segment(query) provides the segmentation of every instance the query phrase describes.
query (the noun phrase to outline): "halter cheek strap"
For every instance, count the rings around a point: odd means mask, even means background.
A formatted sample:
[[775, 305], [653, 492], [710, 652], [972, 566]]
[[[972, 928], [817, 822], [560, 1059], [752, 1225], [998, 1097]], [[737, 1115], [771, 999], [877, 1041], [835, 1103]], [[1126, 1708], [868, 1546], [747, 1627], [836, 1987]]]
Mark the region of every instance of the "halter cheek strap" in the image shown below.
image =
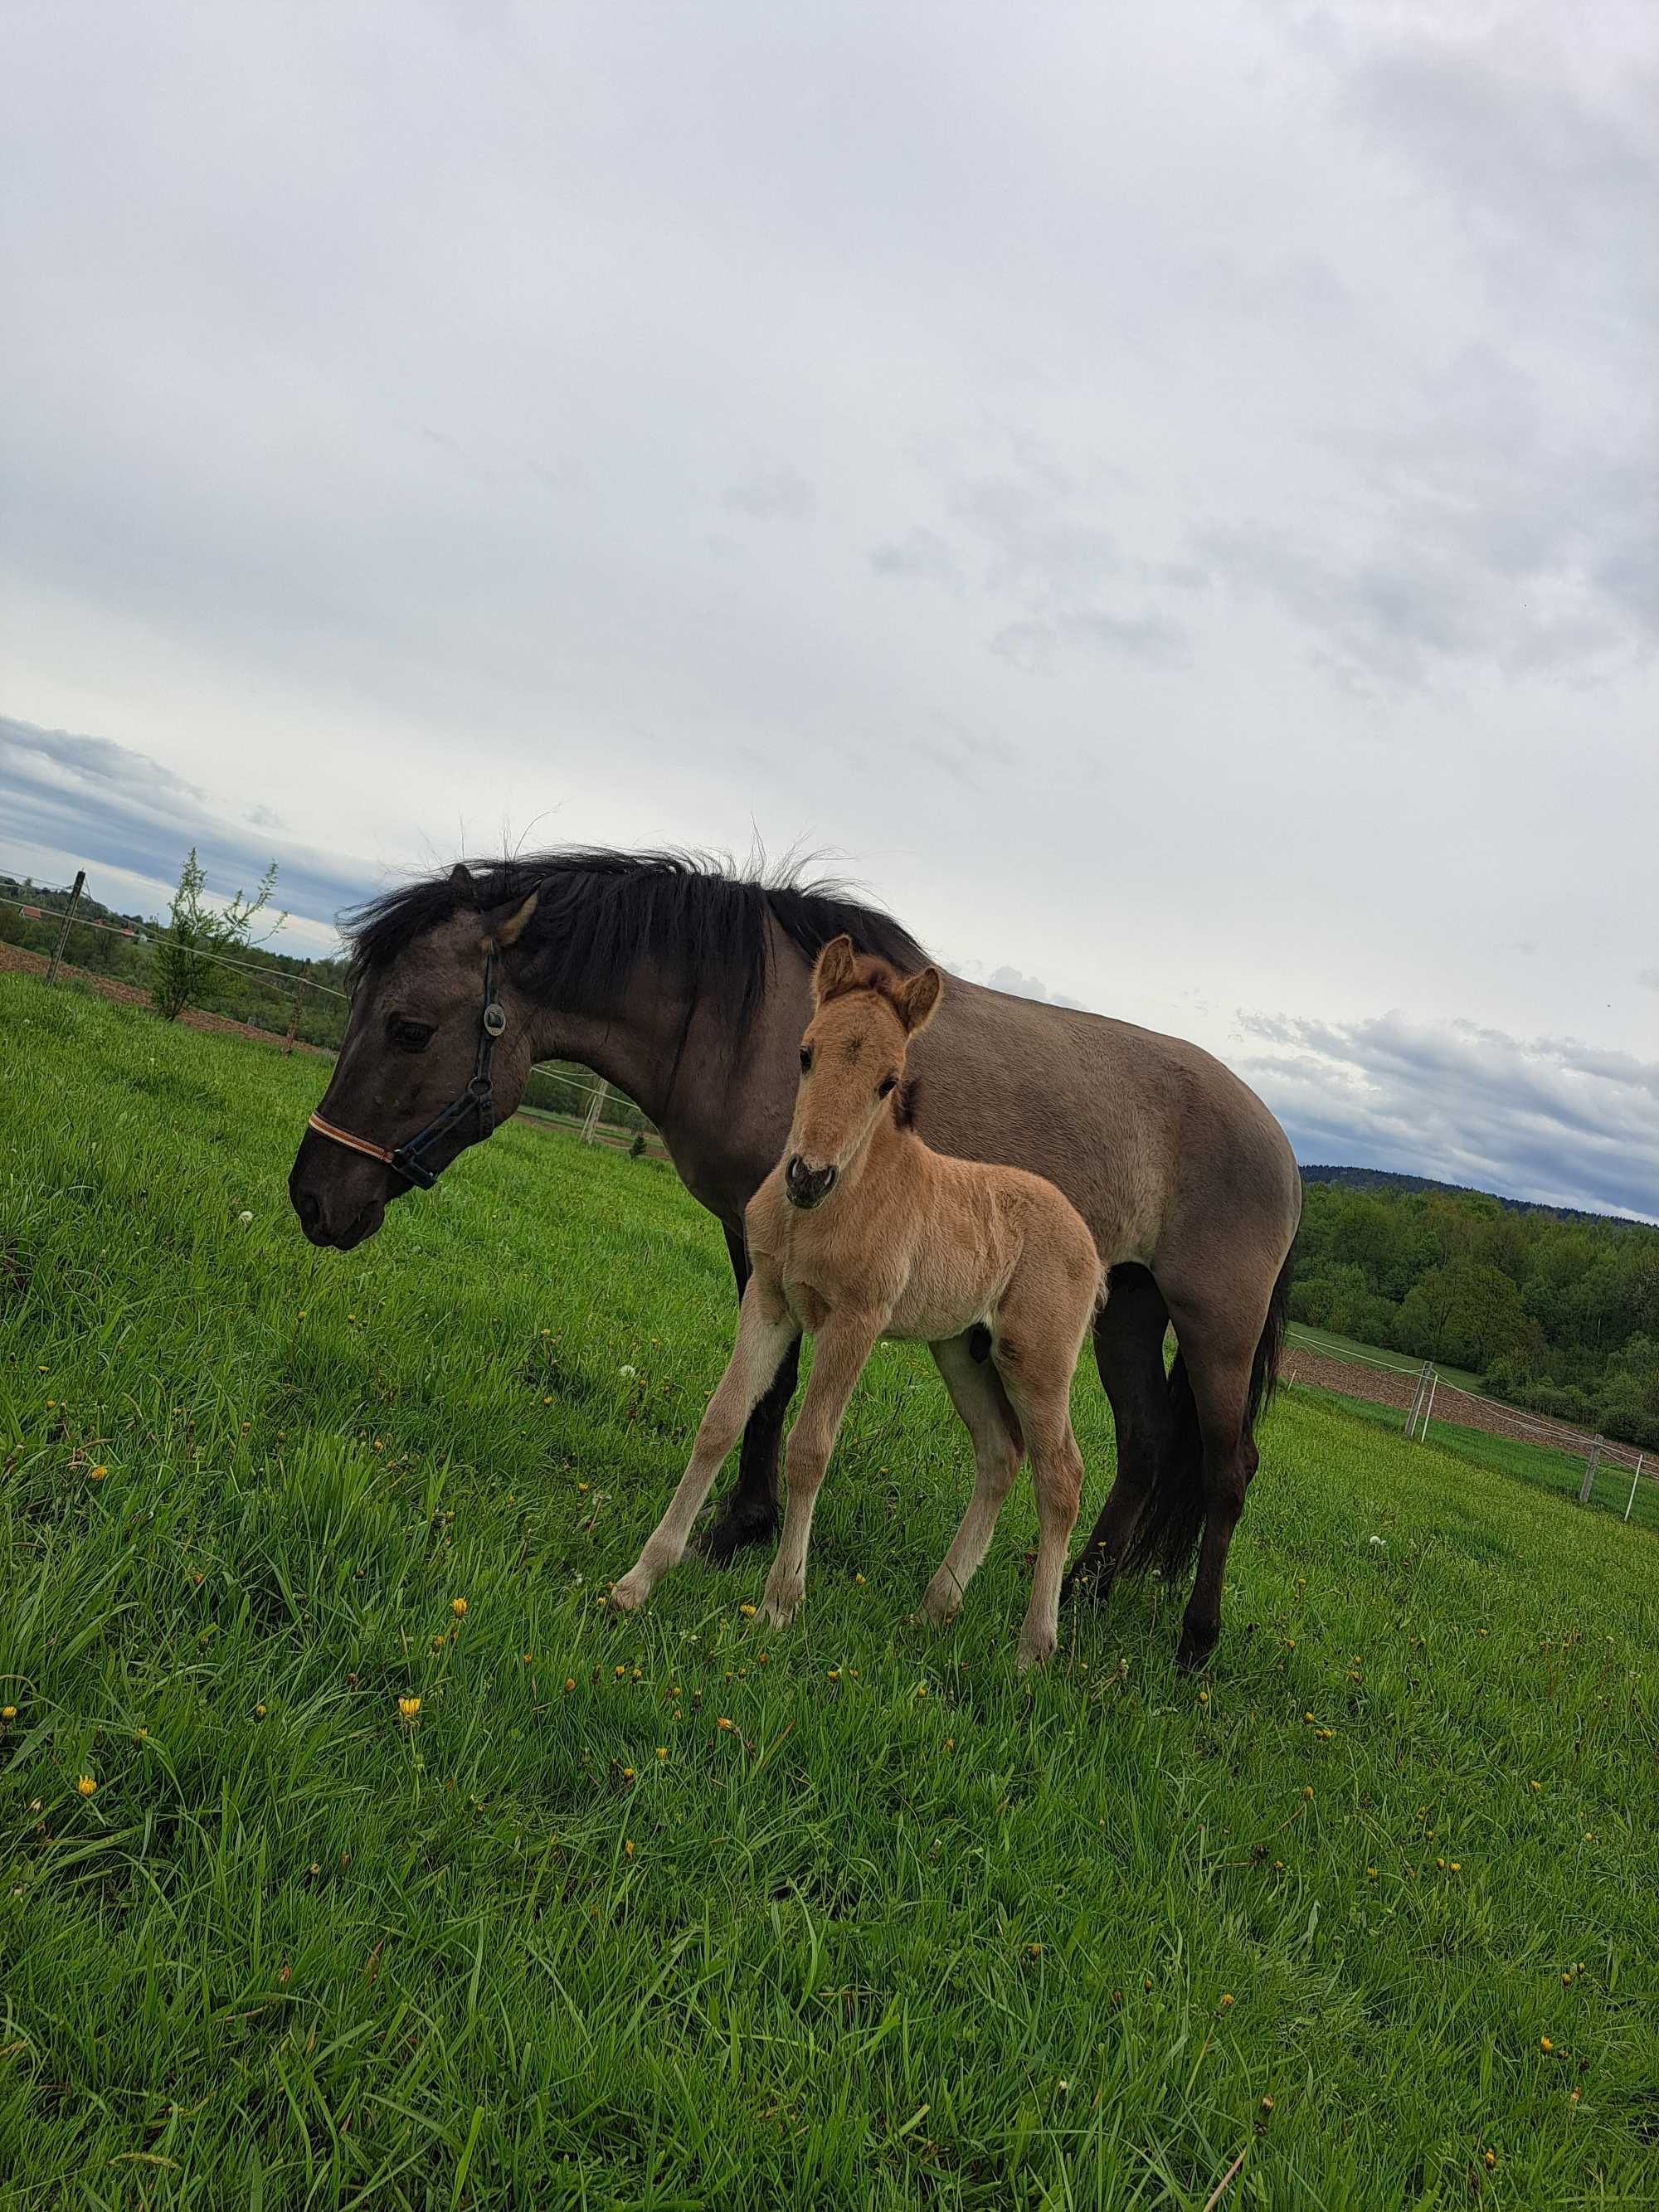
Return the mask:
[[479, 1141], [491, 1134], [495, 1118], [490, 1070], [495, 1042], [508, 1025], [506, 1012], [495, 997], [495, 951], [484, 955], [483, 999], [473, 1076], [465, 1091], [411, 1139], [392, 1149], [334, 1126], [315, 1112], [309, 1118], [307, 1128], [363, 1155], [380, 1160], [416, 1188], [431, 1188], [441, 1170], [429, 1166], [423, 1157], [459, 1123], [471, 1119], [474, 1124], [470, 1141]]

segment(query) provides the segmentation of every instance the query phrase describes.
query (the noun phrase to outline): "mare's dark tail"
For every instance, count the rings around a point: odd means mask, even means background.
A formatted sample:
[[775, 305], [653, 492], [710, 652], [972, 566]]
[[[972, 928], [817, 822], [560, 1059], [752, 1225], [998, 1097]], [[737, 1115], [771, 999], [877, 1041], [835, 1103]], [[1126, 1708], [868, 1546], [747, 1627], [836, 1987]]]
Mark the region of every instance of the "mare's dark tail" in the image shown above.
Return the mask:
[[[1167, 1419], [1158, 1474], [1124, 1553], [1123, 1570], [1130, 1573], [1157, 1566], [1170, 1581], [1180, 1578], [1190, 1565], [1199, 1546], [1204, 1523], [1203, 1449], [1196, 1406], [1183, 1355], [1178, 1352], [1167, 1378]], [[1243, 1432], [1248, 1439], [1273, 1394], [1285, 1340], [1295, 1258], [1294, 1247], [1285, 1261], [1272, 1291], [1267, 1316], [1252, 1362]]]

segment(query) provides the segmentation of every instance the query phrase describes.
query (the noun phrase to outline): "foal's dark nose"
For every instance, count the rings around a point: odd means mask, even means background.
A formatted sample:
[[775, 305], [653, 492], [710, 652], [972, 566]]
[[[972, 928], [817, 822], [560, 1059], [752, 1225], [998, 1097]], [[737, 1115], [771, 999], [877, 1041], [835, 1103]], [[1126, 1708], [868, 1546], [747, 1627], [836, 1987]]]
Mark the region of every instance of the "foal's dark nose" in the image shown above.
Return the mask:
[[837, 1179], [837, 1169], [832, 1164], [816, 1170], [808, 1170], [799, 1155], [792, 1155], [786, 1164], [784, 1173], [787, 1195], [793, 1204], [803, 1209], [809, 1209], [817, 1205], [830, 1192]]

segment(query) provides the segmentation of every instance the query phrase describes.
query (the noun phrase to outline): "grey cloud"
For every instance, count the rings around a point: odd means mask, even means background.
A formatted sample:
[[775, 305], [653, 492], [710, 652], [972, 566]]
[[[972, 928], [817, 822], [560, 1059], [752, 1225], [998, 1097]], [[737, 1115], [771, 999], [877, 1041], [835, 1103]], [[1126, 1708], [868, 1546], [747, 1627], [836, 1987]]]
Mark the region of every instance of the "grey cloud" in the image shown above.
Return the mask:
[[1300, 1158], [1403, 1170], [1544, 1202], [1659, 1216], [1659, 1064], [1561, 1039], [1522, 1040], [1469, 1023], [1429, 1024], [1398, 1012], [1343, 1024], [1261, 1014], [1243, 1018], [1246, 1036], [1274, 1049], [1245, 1055], [1236, 1063], [1282, 1119]]
[[899, 538], [884, 542], [873, 549], [870, 556], [871, 566], [878, 574], [900, 579], [930, 581], [952, 588], [959, 587], [962, 580], [960, 569], [946, 542], [933, 531], [918, 526]]
[[758, 520], [797, 520], [809, 518], [816, 508], [816, 495], [811, 483], [796, 471], [781, 465], [757, 470], [727, 487], [721, 503], [728, 509]]
[[1079, 1008], [1079, 1002], [1058, 993], [1050, 993], [1038, 977], [1024, 974], [1013, 967], [1003, 964], [982, 978], [985, 986], [990, 989], [1043, 1003], [1075, 1009]]
[[1649, 967], [1639, 971], [1638, 981], [1644, 988], [1659, 992], [1659, 967]]
[[255, 884], [272, 857], [279, 866], [277, 905], [324, 926], [374, 888], [379, 872], [371, 866], [280, 836], [251, 836], [248, 827], [216, 811], [206, 793], [147, 756], [105, 738], [40, 728], [11, 717], [0, 716], [0, 797], [3, 797], [8, 836], [20, 845], [64, 854], [86, 865], [94, 879], [98, 863], [164, 884], [175, 881], [188, 848], [196, 845], [212, 891], [222, 896]]

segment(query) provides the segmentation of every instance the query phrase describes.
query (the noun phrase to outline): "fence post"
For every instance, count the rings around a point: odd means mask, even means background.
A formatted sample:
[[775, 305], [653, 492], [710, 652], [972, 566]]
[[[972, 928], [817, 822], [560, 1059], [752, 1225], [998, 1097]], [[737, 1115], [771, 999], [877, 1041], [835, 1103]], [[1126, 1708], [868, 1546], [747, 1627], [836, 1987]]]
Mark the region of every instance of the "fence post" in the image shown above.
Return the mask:
[[52, 954], [46, 981], [49, 987], [55, 983], [74, 915], [86, 880], [84, 869], [77, 871], [58, 938]]
[[1602, 1440], [1597, 1436], [1593, 1439], [1587, 1459], [1585, 1469], [1579, 1492], [1578, 1500], [1581, 1505], [1589, 1503]]
[[1406, 1422], [1404, 1433], [1407, 1437], [1411, 1437], [1431, 1371], [1431, 1362], [1425, 1358], [1418, 1380], [1416, 1392]]
[[1638, 1452], [1628, 1501], [1623, 1520], [1627, 1523], [1630, 1518], [1644, 1461], [1644, 1454]]
[[592, 1097], [580, 1133], [580, 1140], [586, 1144], [594, 1141], [601, 1112], [607, 1095], [607, 1085], [601, 1078]]
[[284, 1055], [291, 1054], [295, 1046], [301, 1011], [302, 997], [307, 987], [306, 979], [301, 979], [296, 987], [291, 1007], [289, 1022], [283, 1049]]
[[1429, 1396], [1424, 1409], [1418, 1435], [1418, 1441], [1421, 1442], [1426, 1439], [1438, 1377], [1437, 1370], [1431, 1374]]

